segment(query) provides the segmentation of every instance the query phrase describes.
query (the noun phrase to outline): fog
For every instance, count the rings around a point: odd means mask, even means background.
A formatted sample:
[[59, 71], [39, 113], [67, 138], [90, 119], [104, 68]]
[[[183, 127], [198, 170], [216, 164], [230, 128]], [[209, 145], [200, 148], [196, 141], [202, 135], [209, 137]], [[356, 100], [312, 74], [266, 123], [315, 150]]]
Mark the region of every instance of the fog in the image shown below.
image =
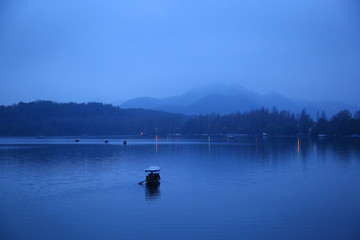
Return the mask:
[[44, 1], [6, 1], [0, 1], [0, 104], [8, 105], [16, 102], [43, 99], [64, 102], [73, 101], [78, 102], [99, 101], [111, 103], [142, 96], [163, 97], [182, 94], [190, 89], [217, 83], [236, 84], [258, 93], [276, 92], [287, 97], [311, 100], [326, 100], [339, 101], [359, 106], [360, 98], [358, 91], [360, 84], [360, 5], [356, 0], [272, 1], [125, 1]]

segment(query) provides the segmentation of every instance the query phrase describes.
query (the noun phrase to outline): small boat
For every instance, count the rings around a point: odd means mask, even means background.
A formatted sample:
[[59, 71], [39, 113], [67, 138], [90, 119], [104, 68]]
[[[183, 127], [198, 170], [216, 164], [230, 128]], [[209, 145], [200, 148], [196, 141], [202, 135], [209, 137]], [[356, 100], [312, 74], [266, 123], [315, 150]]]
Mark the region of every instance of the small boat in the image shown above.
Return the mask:
[[160, 177], [159, 173], [161, 169], [157, 166], [150, 166], [149, 168], [145, 169], [146, 177], [145, 182], [146, 180], [146, 184], [150, 184], [155, 185], [160, 183]]
[[81, 139], [77, 138], [76, 137], [75, 142], [80, 142], [80, 140]]

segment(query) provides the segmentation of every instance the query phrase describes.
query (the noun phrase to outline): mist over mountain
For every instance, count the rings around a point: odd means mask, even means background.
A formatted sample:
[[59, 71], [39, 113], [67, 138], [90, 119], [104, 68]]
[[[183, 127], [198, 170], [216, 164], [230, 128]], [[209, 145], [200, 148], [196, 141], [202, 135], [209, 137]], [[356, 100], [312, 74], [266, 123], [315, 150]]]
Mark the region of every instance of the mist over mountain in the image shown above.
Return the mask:
[[191, 90], [182, 95], [163, 98], [141, 97], [129, 100], [119, 105], [122, 108], [139, 108], [165, 111], [174, 113], [191, 114], [200, 114], [213, 113], [226, 114], [234, 112], [243, 112], [264, 107], [270, 109], [275, 107], [279, 110], [286, 110], [297, 113], [305, 108], [310, 115], [315, 118], [323, 111], [330, 117], [343, 109], [347, 109], [351, 112], [358, 110], [355, 106], [339, 102], [325, 101], [314, 101], [294, 99], [290, 99], [276, 93], [262, 94], [255, 93], [236, 85], [228, 85], [218, 84], [210, 86]]

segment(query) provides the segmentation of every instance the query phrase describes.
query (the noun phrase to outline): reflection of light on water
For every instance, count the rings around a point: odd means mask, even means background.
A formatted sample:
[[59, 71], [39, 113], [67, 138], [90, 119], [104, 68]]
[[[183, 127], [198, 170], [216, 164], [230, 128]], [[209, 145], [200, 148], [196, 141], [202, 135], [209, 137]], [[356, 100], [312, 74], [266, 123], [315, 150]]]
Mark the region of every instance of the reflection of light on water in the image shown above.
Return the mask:
[[210, 143], [211, 139], [209, 135], [208, 137], [208, 149], [209, 153], [211, 149], [210, 147]]
[[314, 144], [314, 152], [316, 152], [316, 144]]
[[158, 149], [157, 138], [158, 138], [156, 134], [156, 140], [155, 138], [156, 142], [156, 153]]
[[298, 159], [300, 155], [300, 145], [299, 138], [297, 144], [298, 142]]

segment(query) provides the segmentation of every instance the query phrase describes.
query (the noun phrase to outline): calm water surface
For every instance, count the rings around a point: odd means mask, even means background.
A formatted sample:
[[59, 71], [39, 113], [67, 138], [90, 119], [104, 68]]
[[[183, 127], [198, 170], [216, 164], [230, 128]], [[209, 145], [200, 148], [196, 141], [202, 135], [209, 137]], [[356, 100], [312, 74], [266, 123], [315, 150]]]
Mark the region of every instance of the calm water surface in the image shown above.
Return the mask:
[[[340, 239], [360, 239], [360, 141], [330, 140], [317, 141], [292, 138], [279, 139], [247, 138], [232, 141], [182, 140], [153, 140], [128, 140], [128, 145], [122, 146], [122, 139], [110, 139], [110, 144], [104, 144], [102, 139], [81, 139], [80, 143], [74, 143], [72, 138], [0, 138], [0, 239], [144, 239], [150, 237], [154, 239]], [[161, 166], [161, 184], [157, 189], [136, 184], [144, 179], [144, 169], [151, 165]]]

